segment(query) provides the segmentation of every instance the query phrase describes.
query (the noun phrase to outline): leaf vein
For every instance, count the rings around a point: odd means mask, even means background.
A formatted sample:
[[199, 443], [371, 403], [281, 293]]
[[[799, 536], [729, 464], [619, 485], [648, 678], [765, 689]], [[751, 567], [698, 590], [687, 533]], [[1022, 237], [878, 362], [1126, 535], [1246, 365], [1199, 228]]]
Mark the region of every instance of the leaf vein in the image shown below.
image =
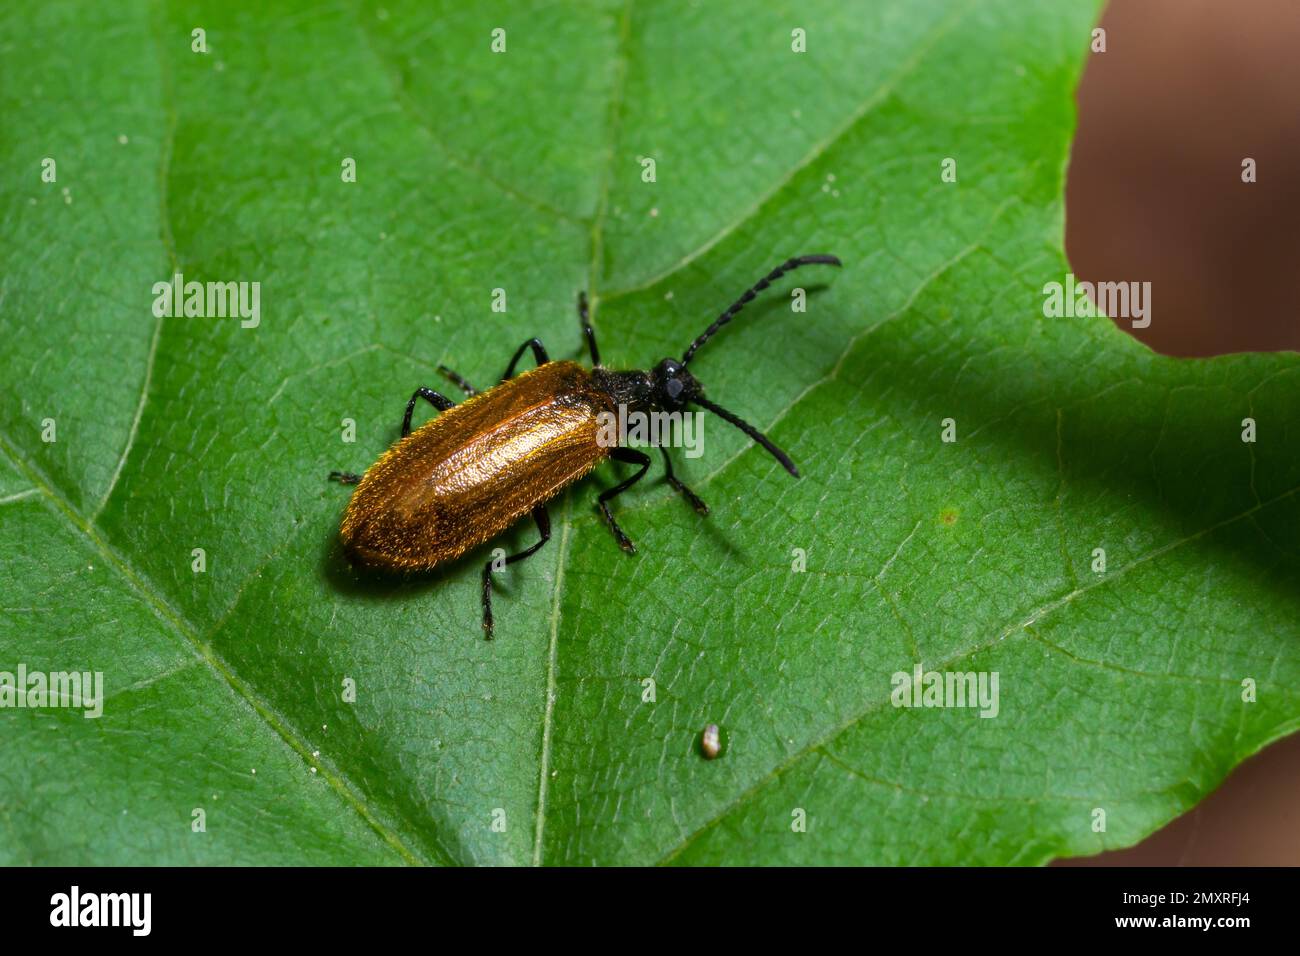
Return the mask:
[[[98, 533], [93, 524], [78, 513], [66, 497], [29, 462], [20, 456], [7, 436], [0, 434], [0, 449], [44, 495], [52, 508], [74, 532], [88, 541], [164, 625], [179, 639], [179, 643], [204, 663], [288, 746], [306, 761], [320, 767], [320, 774], [348, 807], [358, 814], [384, 841], [408, 863], [421, 863], [421, 859], [396, 832], [382, 822], [339, 768], [311, 754], [312, 749], [288, 721], [235, 672], [224, 659], [199, 638], [197, 631], [144, 574], [135, 569], [131, 562]], [[439, 853], [447, 855], [440, 845]]]
[[[1022, 620], [1009, 624], [994, 637], [955, 654], [935, 665], [935, 669], [944, 670], [996, 645], [1018, 631], [1025, 632], [1031, 625], [1090, 591], [1109, 583], [1139, 566], [1156, 559], [1222, 528], [1252, 516], [1257, 512], [1300, 493], [1299, 485], [1265, 502], [1149, 552], [1103, 578], [1073, 590], [1033, 610]], [[820, 752], [833, 740], [885, 705], [887, 697], [872, 700], [846, 720], [787, 756], [694, 831], [687, 838], [671, 849], [659, 861], [660, 865], [669, 863], [680, 855], [702, 836], [753, 798], [757, 793], [807, 755]]]

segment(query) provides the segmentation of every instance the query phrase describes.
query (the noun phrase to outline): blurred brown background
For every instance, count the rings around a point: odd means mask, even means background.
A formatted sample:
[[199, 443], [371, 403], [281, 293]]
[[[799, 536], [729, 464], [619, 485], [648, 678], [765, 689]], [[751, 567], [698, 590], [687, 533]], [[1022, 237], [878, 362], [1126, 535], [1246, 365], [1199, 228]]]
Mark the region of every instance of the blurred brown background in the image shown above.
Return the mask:
[[[1295, 290], [1300, 268], [1300, 0], [1111, 0], [1100, 24], [1107, 30], [1107, 53], [1091, 55], [1078, 95], [1079, 123], [1067, 188], [1067, 254], [1079, 279], [1152, 281], [1152, 324], [1133, 333], [1157, 351], [1180, 356], [1206, 356], [1235, 351], [1300, 349]], [[1280, 742], [1238, 767], [1221, 788], [1194, 809], [1136, 847], [1074, 862], [1087, 865], [1300, 865], [1300, 737]], [[1242, 183], [1242, 160], [1256, 160], [1257, 182]]]

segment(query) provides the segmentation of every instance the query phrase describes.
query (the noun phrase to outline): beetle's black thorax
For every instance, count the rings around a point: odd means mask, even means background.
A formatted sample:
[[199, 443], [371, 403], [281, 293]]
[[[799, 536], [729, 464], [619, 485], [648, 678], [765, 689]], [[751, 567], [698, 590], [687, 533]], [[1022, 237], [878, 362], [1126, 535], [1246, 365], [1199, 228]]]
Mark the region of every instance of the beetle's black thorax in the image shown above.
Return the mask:
[[621, 407], [629, 411], [650, 411], [656, 407], [654, 382], [650, 372], [643, 370], [631, 370], [619, 371], [596, 367], [591, 373], [596, 385], [609, 396], [612, 406], [616, 408]]

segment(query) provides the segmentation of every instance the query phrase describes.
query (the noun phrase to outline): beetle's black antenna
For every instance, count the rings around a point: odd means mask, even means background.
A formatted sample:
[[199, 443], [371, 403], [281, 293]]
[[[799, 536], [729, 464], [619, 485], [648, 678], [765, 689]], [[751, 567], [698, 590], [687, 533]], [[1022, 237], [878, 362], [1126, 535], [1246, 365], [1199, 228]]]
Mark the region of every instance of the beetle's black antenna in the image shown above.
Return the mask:
[[800, 477], [799, 472], [789, 457], [768, 438], [751, 425], [728, 411], [701, 396], [696, 395], [689, 400], [710, 411], [737, 427], [772, 454], [790, 474], [796, 478]]
[[785, 274], [804, 265], [821, 264], [841, 266], [841, 261], [833, 255], [817, 254], [791, 258], [773, 270], [749, 289], [725, 311], [699, 336], [693, 341], [686, 351], [681, 361], [682, 366], [688, 365], [696, 351], [762, 291]]

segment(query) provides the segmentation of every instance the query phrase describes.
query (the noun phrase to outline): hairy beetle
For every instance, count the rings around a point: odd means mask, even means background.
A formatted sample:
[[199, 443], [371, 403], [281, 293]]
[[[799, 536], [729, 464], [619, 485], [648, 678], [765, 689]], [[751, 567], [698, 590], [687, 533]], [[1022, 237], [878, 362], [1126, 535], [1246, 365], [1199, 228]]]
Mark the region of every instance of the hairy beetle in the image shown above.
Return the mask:
[[[597, 440], [601, 413], [680, 411], [689, 403], [708, 410], [746, 433], [775, 457], [793, 477], [799, 473], [787, 455], [750, 424], [705, 398], [701, 385], [686, 368], [698, 350], [760, 292], [789, 271], [810, 264], [842, 265], [834, 255], [809, 255], [788, 259], [749, 289], [690, 344], [680, 361], [665, 357], [653, 370], [615, 371], [602, 366], [584, 295], [579, 294], [578, 311], [593, 367], [589, 371], [573, 361], [551, 361], [540, 339], [532, 338], [516, 350], [499, 384], [481, 393], [459, 375], [440, 365], [439, 371], [469, 396], [459, 405], [426, 386], [416, 390], [405, 407], [400, 438], [364, 475], [331, 471], [330, 478], [357, 486], [342, 521], [341, 535], [348, 557], [355, 562], [392, 571], [423, 571], [453, 559], [501, 533], [530, 512], [541, 536], [535, 544], [504, 559], [506, 565], [534, 555], [551, 537], [546, 502], [607, 457], [638, 466], [636, 473], [600, 494], [596, 501], [623, 551], [636, 551], [610, 511], [609, 502], [644, 476], [652, 460], [645, 452]], [[700, 515], [708, 514], [707, 506], [675, 476], [667, 450], [660, 445], [668, 481]], [[486, 563], [482, 575], [483, 628], [490, 639], [493, 629], [491, 602], [493, 561]], [[414, 408], [421, 397], [440, 413], [413, 433], [410, 426]], [[538, 366], [514, 378], [516, 366], [526, 350], [531, 350]]]

